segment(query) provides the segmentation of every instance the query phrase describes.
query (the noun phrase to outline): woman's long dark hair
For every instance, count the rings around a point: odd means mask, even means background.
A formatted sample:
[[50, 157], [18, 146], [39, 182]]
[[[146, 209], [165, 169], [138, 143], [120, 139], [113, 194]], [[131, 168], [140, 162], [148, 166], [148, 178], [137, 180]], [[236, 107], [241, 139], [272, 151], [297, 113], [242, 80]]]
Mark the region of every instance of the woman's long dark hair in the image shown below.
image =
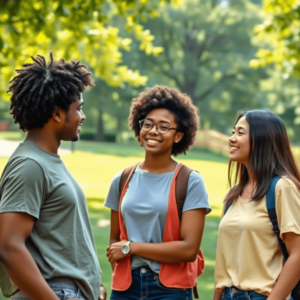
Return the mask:
[[[251, 173], [253, 173], [256, 191], [251, 200], [258, 201], [262, 199], [266, 193], [273, 176], [287, 176], [300, 190], [300, 174], [294, 159], [291, 149], [285, 126], [279, 116], [271, 112], [263, 110], [250, 110], [245, 112], [240, 113], [235, 124], [244, 116], [249, 124], [250, 131], [249, 135], [250, 141], [250, 149], [248, 167]], [[228, 171], [228, 177], [230, 188], [233, 182], [235, 185], [226, 196], [225, 201], [231, 203], [237, 199], [241, 194], [249, 179], [248, 171], [244, 164], [230, 161]]]

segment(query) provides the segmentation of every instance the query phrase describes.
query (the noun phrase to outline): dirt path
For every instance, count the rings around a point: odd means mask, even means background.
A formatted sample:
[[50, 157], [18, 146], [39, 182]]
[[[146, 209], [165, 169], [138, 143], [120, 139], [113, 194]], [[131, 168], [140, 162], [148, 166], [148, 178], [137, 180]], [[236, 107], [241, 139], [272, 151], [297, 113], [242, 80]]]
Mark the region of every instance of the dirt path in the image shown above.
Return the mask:
[[[0, 157], [8, 157], [12, 155], [15, 150], [22, 141], [14, 141], [2, 139], [0, 137]], [[67, 155], [71, 153], [71, 151], [67, 149], [59, 149], [58, 152], [59, 155]]]

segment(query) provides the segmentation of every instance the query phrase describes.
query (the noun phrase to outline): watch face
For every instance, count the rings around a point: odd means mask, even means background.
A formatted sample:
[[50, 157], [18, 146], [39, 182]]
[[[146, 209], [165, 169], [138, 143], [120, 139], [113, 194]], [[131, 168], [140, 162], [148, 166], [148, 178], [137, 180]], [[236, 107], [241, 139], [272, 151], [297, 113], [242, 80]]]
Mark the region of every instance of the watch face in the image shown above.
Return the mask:
[[122, 250], [123, 254], [128, 254], [130, 249], [128, 245], [123, 245]]

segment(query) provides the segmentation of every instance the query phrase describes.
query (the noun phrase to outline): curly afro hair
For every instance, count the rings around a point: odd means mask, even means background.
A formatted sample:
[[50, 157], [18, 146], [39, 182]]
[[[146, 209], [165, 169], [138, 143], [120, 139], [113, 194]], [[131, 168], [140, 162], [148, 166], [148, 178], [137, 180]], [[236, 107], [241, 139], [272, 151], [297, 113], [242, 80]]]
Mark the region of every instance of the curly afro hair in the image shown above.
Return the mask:
[[51, 117], [53, 112], [59, 107], [68, 112], [71, 103], [75, 101], [77, 96], [85, 90], [85, 87], [94, 85], [90, 72], [88, 72], [86, 66], [77, 61], [66, 62], [63, 58], [59, 61], [54, 61], [52, 52], [50, 54], [50, 61], [47, 65], [45, 58], [39, 55], [35, 58], [31, 57], [34, 63], [29, 63], [23, 64], [23, 68], [15, 71], [19, 74], [10, 81], [8, 92], [12, 92], [11, 103], [10, 109], [14, 119], [14, 122], [19, 124], [20, 129], [27, 131], [34, 128], [42, 128], [48, 122]]
[[179, 132], [185, 133], [182, 139], [179, 143], [174, 143], [172, 151], [172, 155], [176, 156], [181, 153], [186, 154], [186, 152], [189, 148], [194, 143], [195, 137], [199, 124], [198, 109], [192, 102], [191, 98], [187, 95], [182, 93], [175, 89], [164, 86], [155, 86], [151, 88], [148, 88], [136, 98], [133, 99], [131, 104], [130, 115], [128, 119], [130, 129], [134, 130], [135, 136], [139, 139], [140, 131], [139, 120], [145, 119], [146, 116], [151, 110], [159, 108], [164, 108], [170, 111], [174, 116]]

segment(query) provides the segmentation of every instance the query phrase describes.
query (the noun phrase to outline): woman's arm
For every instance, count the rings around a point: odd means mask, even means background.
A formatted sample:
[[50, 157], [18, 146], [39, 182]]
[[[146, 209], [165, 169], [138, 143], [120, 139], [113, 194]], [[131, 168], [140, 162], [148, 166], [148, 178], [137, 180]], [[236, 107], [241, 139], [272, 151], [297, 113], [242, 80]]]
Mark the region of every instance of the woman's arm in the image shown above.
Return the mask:
[[214, 290], [213, 300], [221, 300], [222, 298], [222, 294], [223, 290], [217, 289]]
[[300, 279], [300, 235], [296, 234], [292, 232], [284, 233], [284, 238], [285, 242], [289, 255], [289, 257], [284, 266], [277, 282], [268, 299], [269, 300], [284, 300], [289, 295]]
[[[181, 231], [181, 240], [163, 243], [140, 243], [134, 242], [130, 244], [131, 252], [130, 250], [130, 255], [136, 255], [159, 262], [173, 263], [180, 262], [192, 262], [196, 259], [200, 246], [205, 222], [206, 208], [202, 209], [196, 209], [187, 211], [182, 214]], [[123, 258], [122, 248], [126, 241], [121, 241], [110, 245], [107, 249], [107, 255], [111, 264], [113, 264], [118, 260]]]
[[109, 245], [120, 241], [120, 233], [119, 222], [119, 218], [118, 214], [119, 214], [117, 211], [111, 210], [111, 221], [110, 234], [110, 238]]
[[[117, 211], [111, 210], [111, 219], [110, 236], [109, 245], [111, 245], [120, 241], [120, 233], [119, 222], [119, 218], [118, 214], [119, 214]], [[115, 265], [115, 261], [114, 263], [111, 263], [112, 270], [114, 270]]]

